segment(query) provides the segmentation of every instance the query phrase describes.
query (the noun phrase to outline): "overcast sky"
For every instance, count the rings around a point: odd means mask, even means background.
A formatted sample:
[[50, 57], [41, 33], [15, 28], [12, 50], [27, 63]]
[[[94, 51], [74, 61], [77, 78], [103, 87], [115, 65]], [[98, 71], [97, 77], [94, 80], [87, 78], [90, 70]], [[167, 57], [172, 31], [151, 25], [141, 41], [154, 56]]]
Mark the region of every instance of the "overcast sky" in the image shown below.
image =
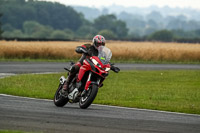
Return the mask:
[[147, 7], [153, 5], [157, 5], [158, 7], [162, 7], [168, 5], [166, 6], [173, 7], [179, 7], [183, 8], [186, 7], [194, 8], [200, 10], [200, 0], [45, 0], [47, 1], [58, 2], [67, 5], [77, 5], [93, 7], [97, 8], [103, 6], [109, 6], [114, 4], [117, 5], [121, 5], [126, 7], [131, 6], [143, 7]]

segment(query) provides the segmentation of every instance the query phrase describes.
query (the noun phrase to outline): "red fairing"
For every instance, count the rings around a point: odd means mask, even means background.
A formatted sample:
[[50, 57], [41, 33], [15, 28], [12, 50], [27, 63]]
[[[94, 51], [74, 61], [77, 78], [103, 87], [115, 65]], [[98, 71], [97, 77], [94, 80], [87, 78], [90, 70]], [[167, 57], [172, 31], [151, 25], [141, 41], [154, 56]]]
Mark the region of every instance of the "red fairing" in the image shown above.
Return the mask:
[[89, 63], [85, 60], [84, 59], [83, 64], [80, 68], [78, 76], [78, 81], [81, 81], [82, 77], [84, 76], [85, 72], [91, 70], [91, 67]]
[[[94, 56], [90, 58], [91, 63], [90, 63], [86, 60], [83, 61], [83, 65], [80, 67], [79, 74], [78, 74], [78, 79], [76, 80], [81, 81], [86, 71], [87, 72], [87, 71], [92, 71], [93, 73], [95, 73], [103, 78], [105, 78], [105, 76], [103, 76], [103, 74], [108, 74], [108, 72], [104, 70], [106, 70], [106, 68], [110, 68], [111, 67], [110, 64], [107, 64], [105, 65], [100, 60], [98, 57]], [[92, 63], [92, 61], [91, 61], [92, 59], [95, 59], [99, 64], [101, 66], [101, 68], [98, 67], [99, 67]], [[85, 90], [87, 90], [89, 86], [91, 84], [91, 81], [87, 81], [85, 86]], [[95, 71], [94, 70], [92, 70], [91, 63], [92, 63], [93, 67], [95, 67], [95, 69], [96, 69]], [[97, 72], [96, 70], [98, 70]]]

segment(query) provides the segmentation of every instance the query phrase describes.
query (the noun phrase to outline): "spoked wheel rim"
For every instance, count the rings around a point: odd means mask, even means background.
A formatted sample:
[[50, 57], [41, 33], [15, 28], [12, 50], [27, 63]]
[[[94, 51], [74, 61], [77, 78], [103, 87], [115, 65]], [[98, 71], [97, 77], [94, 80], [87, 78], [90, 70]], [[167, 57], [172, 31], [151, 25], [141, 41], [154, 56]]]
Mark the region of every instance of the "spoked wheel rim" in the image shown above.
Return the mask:
[[89, 97], [91, 93], [91, 90], [93, 89], [88, 89], [85, 95], [86, 96], [81, 97], [81, 103], [84, 103], [86, 100], [87, 102], [87, 100]]
[[61, 97], [62, 99], [62, 95], [61, 88], [63, 87], [60, 86], [56, 96], [55, 97], [55, 101], [58, 101]]

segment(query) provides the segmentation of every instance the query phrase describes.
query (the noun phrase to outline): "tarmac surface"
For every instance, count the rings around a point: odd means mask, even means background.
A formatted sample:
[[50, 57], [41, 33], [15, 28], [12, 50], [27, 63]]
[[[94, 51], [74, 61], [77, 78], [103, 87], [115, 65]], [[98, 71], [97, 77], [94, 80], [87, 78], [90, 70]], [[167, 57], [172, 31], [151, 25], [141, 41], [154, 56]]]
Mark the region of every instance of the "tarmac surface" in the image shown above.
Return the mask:
[[35, 132], [52, 133], [62, 133], [66, 132], [73, 133], [131, 133], [135, 132], [138, 133], [200, 133], [200, 115], [194, 115], [178, 113], [164, 112], [160, 111], [146, 110], [130, 108], [123, 108], [111, 106], [92, 105], [87, 109], [80, 109], [78, 104], [68, 104], [61, 108], [54, 105], [52, 100], [30, 99], [31, 98], [16, 97], [0, 94], [0, 129], [18, 130]]
[[[69, 63], [51, 62], [0, 62], [0, 73], [12, 73], [16, 74], [23, 73], [36, 73], [53, 72], [64, 72], [64, 69], [62, 68], [69, 66]], [[132, 63], [126, 64], [121, 63], [117, 63], [114, 65], [118, 67], [122, 70], [178, 70], [183, 69], [188, 70], [195, 69], [200, 70], [200, 65], [198, 64], [130, 64]]]
[[[65, 133], [63, 132], [75, 133], [136, 133], [200, 133], [200, 115], [197, 115], [159, 111], [140, 109], [117, 107], [112, 106], [92, 105], [87, 109], [80, 109], [78, 104], [68, 104], [62, 108], [59, 108], [54, 105], [52, 100], [46, 100], [27, 98], [5, 95], [0, 93], [0, 130], [16, 130], [36, 132], [49, 133]], [[39, 73], [60, 72], [64, 72], [63, 68], [69, 65], [68, 63], [37, 62], [0, 62], [0, 78], [13, 75], [25, 73]], [[189, 65], [167, 64], [115, 64], [122, 70], [178, 70], [182, 69], [189, 70], [195, 69], [198, 70], [200, 69], [200, 65]]]

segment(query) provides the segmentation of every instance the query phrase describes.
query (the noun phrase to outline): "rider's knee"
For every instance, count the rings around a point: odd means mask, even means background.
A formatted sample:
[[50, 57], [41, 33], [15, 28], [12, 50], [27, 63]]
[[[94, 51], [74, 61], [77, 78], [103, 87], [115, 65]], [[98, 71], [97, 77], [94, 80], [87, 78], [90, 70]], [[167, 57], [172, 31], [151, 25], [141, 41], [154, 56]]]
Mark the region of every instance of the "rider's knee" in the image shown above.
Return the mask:
[[71, 68], [71, 73], [77, 73], [79, 71], [80, 67], [77, 65], [73, 65]]

